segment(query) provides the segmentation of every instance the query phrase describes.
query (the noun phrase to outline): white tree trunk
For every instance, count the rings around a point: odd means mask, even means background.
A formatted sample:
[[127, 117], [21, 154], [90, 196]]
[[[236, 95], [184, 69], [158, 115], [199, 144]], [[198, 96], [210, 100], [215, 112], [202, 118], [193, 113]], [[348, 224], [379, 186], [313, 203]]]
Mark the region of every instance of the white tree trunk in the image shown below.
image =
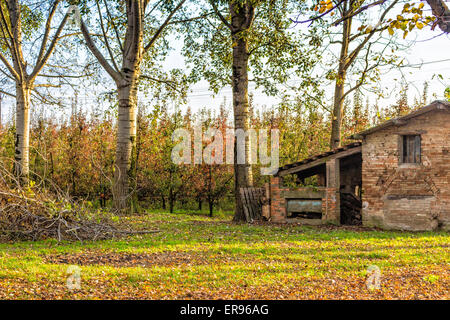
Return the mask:
[[130, 180], [134, 179], [135, 153], [136, 144], [137, 96], [136, 83], [123, 81], [118, 89], [119, 107], [116, 149], [114, 195], [115, 208], [118, 210], [123, 210], [130, 207], [129, 206], [131, 200]]
[[337, 148], [341, 146], [341, 130], [343, 117], [343, 113], [344, 99], [343, 101], [344, 93], [344, 86], [346, 77], [345, 72], [339, 72], [338, 79], [336, 80], [334, 97], [332, 126], [331, 133], [330, 144], [330, 148], [333, 149]]
[[30, 124], [30, 88], [20, 84], [16, 84], [16, 122], [15, 145], [15, 170], [16, 176], [23, 182], [27, 181], [29, 173], [29, 146]]
[[109, 52], [112, 64], [107, 60], [96, 46], [84, 22], [81, 20], [81, 30], [86, 41], [88, 47], [108, 74], [113, 78], [117, 86], [119, 102], [118, 129], [117, 134], [115, 168], [113, 193], [114, 197], [114, 206], [116, 210], [123, 211], [128, 208], [135, 209], [129, 205], [133, 203], [134, 191], [130, 186], [135, 187], [135, 180], [136, 154], [137, 106], [137, 84], [140, 74], [140, 66], [144, 55], [153, 45], [178, 9], [184, 4], [185, 0], [180, 1], [177, 7], [173, 9], [166, 19], [155, 32], [147, 45], [143, 46], [144, 25], [146, 19], [145, 10], [150, 1], [144, 0], [126, 0], [127, 23], [123, 46], [121, 44], [122, 54], [122, 65], [120, 70], [109, 47], [106, 34], [104, 34], [104, 39]]
[[[254, 9], [251, 5], [247, 3], [241, 6], [236, 2], [230, 2], [231, 24], [232, 29], [233, 51], [232, 78], [234, 120], [235, 130], [242, 130], [247, 133], [250, 126], [249, 111], [248, 84], [248, 62], [249, 56], [248, 41], [243, 32], [251, 27], [254, 16]], [[253, 182], [252, 168], [250, 162], [250, 138], [247, 134], [245, 138], [244, 155], [244, 164], [238, 164], [238, 149], [236, 143], [237, 139], [235, 139], [234, 157], [235, 189], [235, 203], [236, 201], [234, 221], [246, 221], [240, 194], [240, 188], [252, 186]]]
[[[233, 75], [232, 79], [233, 95], [234, 120], [235, 130], [242, 130], [247, 133], [249, 126], [249, 110], [248, 87], [248, 49], [247, 42], [243, 39], [239, 39], [236, 46], [233, 49]], [[250, 162], [250, 147], [249, 134], [245, 138], [244, 154], [245, 164], [238, 164], [238, 157], [237, 153], [239, 149], [236, 144], [237, 139], [235, 139], [234, 157], [235, 189], [235, 193], [236, 203], [234, 221], [245, 221], [245, 216], [243, 211], [243, 207], [240, 194], [240, 188], [252, 186], [253, 182], [252, 170]]]

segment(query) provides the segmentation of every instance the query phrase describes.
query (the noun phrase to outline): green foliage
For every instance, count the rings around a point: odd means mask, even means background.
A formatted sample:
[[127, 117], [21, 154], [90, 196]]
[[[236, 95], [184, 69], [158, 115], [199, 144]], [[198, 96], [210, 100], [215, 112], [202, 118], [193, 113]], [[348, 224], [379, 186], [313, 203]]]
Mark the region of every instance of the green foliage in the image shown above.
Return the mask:
[[409, 32], [416, 28], [420, 30], [424, 28], [427, 25], [431, 26], [436, 18], [433, 16], [424, 16], [424, 12], [423, 9], [425, 4], [423, 2], [419, 3], [413, 2], [408, 2], [404, 4], [401, 14], [397, 15], [395, 19], [390, 19], [386, 22], [389, 22], [388, 31], [391, 36], [395, 34], [395, 30], [399, 30], [403, 32], [403, 38], [405, 39]]
[[36, 10], [36, 8], [31, 9], [29, 5], [23, 4], [21, 8], [22, 29], [25, 40], [31, 40], [35, 36], [34, 32], [36, 32], [42, 25], [45, 21], [45, 16], [46, 10]]
[[[20, 1], [21, 7], [21, 20], [22, 36], [24, 40], [29, 41], [36, 37], [37, 33], [41, 31], [42, 28], [45, 21], [45, 15], [48, 11], [46, 5], [36, 7], [32, 1]], [[0, 28], [2, 34], [9, 35], [7, 30], [11, 30], [11, 27], [9, 13], [6, 1], [2, 1], [0, 4], [0, 8], [6, 21], [6, 26], [4, 20], [0, 18]], [[6, 52], [8, 48], [7, 44], [4, 37], [1, 37], [0, 40], [2, 51]]]
[[439, 281], [439, 276], [437, 275], [426, 275], [428, 276], [424, 276], [423, 279], [424, 280], [430, 283], [434, 283], [438, 281]]
[[[256, 11], [254, 20], [250, 28], [239, 35], [248, 41], [250, 77], [250, 82], [254, 82], [257, 87], [261, 87], [266, 94], [273, 95], [280, 93], [280, 84], [295, 76], [306, 78], [308, 70], [317, 62], [318, 57], [314, 47], [306, 49], [306, 44], [316, 38], [312, 29], [307, 35], [293, 29], [293, 22], [288, 18], [304, 6], [302, 2], [286, 0], [277, 0], [275, 1], [253, 1]], [[182, 26], [180, 30], [184, 35], [185, 45], [183, 49], [183, 54], [192, 70], [190, 77], [193, 81], [198, 81], [203, 78], [208, 81], [212, 90], [217, 93], [223, 87], [231, 84], [232, 66], [232, 50], [235, 45], [228, 27], [214, 14], [209, 14], [212, 10], [211, 5], [201, 0], [198, 4], [205, 18], [200, 20], [196, 20]], [[227, 21], [230, 21], [228, 6], [228, 1], [221, 1], [217, 5]]]

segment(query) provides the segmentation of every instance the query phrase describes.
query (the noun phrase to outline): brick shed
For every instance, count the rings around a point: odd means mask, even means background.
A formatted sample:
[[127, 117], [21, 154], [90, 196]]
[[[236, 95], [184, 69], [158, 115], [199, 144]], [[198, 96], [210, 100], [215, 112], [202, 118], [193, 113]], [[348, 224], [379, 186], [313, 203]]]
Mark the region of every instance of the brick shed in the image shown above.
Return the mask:
[[[307, 224], [359, 224], [387, 229], [412, 230], [416, 231], [441, 229], [450, 230], [450, 102], [436, 101], [405, 116], [393, 119], [351, 137], [359, 141], [296, 163], [285, 165], [272, 177], [269, 185], [270, 205], [269, 215], [273, 222], [299, 222]], [[292, 174], [297, 182], [304, 182], [307, 177], [315, 177], [316, 187], [286, 186], [284, 180]]]

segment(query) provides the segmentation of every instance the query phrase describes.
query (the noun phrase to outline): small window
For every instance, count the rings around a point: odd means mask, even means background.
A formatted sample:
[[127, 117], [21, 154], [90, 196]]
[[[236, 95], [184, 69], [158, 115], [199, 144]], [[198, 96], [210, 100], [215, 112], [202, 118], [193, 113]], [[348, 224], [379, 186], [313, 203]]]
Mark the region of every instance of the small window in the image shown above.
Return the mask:
[[403, 136], [402, 137], [402, 153], [401, 162], [404, 163], [420, 163], [421, 161], [421, 139], [420, 135], [405, 135]]

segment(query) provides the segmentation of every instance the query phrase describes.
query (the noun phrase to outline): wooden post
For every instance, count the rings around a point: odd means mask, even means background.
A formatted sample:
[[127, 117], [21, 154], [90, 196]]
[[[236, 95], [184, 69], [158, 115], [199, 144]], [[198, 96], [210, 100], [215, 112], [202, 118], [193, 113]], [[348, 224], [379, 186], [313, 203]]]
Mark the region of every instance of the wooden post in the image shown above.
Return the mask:
[[330, 200], [333, 206], [327, 206], [328, 213], [326, 212], [327, 217], [326, 218], [328, 221], [339, 224], [340, 220], [340, 159], [332, 159], [326, 162], [326, 187], [330, 190], [327, 190], [327, 205]]
[[271, 219], [270, 218], [270, 183], [265, 183], [264, 188], [262, 202], [263, 200], [262, 207], [262, 216], [267, 220]]

